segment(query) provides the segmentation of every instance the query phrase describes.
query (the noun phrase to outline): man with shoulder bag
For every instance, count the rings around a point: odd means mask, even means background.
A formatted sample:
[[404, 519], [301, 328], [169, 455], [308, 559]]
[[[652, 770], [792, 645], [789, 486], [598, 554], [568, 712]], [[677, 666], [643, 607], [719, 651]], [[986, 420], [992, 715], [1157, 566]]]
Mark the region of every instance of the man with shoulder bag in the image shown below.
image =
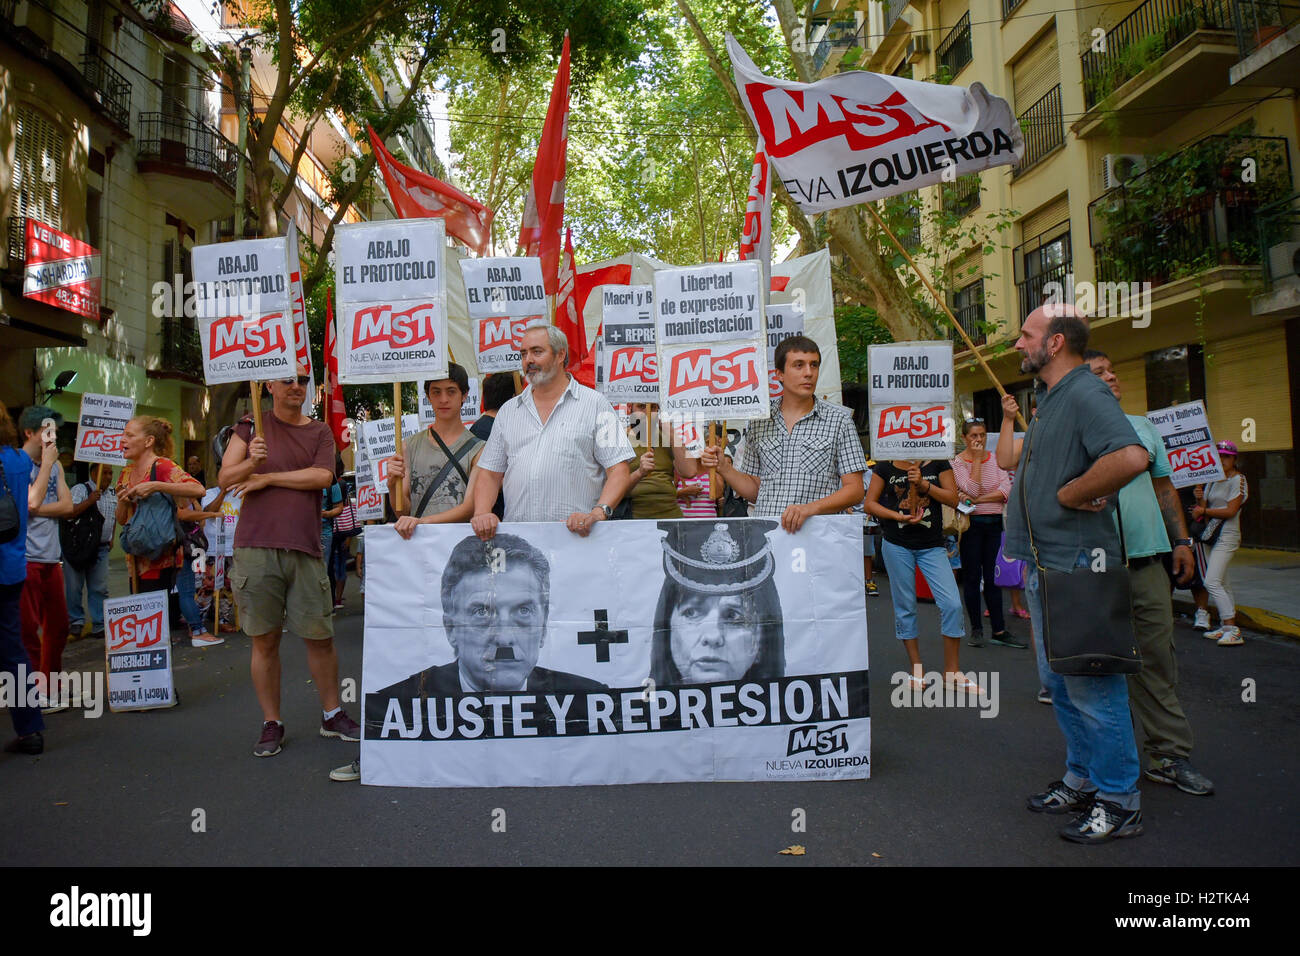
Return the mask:
[[[1032, 812], [1076, 815], [1058, 834], [1073, 843], [1098, 843], [1142, 834], [1138, 761], [1125, 676], [1140, 669], [1141, 660], [1132, 628], [1131, 593], [1122, 545], [1109, 500], [1147, 467], [1148, 453], [1109, 390], [1083, 361], [1090, 328], [1071, 306], [1048, 303], [1028, 315], [1015, 346], [1023, 357], [1021, 371], [1037, 375], [1037, 413], [1025, 436], [1007, 509], [1005, 556], [1027, 561], [1025, 595], [1035, 633], [1040, 680], [1048, 690], [1066, 745], [1066, 774], [1026, 802]], [[1015, 405], [1007, 402], [998, 449], [1013, 442]]]

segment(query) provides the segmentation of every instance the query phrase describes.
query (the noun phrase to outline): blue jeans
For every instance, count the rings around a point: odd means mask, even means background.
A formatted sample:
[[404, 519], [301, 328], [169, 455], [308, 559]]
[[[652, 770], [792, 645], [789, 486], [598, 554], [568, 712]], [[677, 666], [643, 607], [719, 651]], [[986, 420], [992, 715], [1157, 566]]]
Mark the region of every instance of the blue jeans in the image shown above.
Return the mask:
[[186, 547], [184, 560], [176, 570], [176, 588], [181, 612], [190, 630], [192, 636], [206, 632], [203, 616], [197, 605], [195, 594], [196, 581], [193, 566], [193, 559]]
[[956, 638], [966, 635], [961, 600], [948, 556], [944, 548], [914, 550], [884, 540], [882, 544], [882, 552], [888, 576], [895, 618], [896, 636], [899, 640], [917, 639], [915, 569], [920, 568], [940, 610], [942, 636]]
[[[1140, 768], [1129, 704], [1129, 690], [1125, 675], [1067, 676], [1053, 672], [1047, 662], [1043, 638], [1043, 605], [1039, 574], [1032, 561], [1026, 564], [1025, 600], [1033, 626], [1040, 681], [1051, 693], [1054, 712], [1066, 743], [1066, 772], [1062, 779], [1067, 786], [1080, 791], [1096, 791], [1099, 798], [1115, 803], [1128, 810], [1140, 808], [1140, 794], [1137, 787]], [[1089, 563], [1088, 553], [1082, 550], [1075, 566], [1086, 567]]]
[[[20, 666], [27, 675], [33, 673], [33, 667], [21, 639], [20, 608], [20, 597], [23, 587], [23, 581], [11, 584], [0, 585], [0, 672], [14, 675], [15, 693], [19, 701], [25, 701], [28, 688], [27, 681], [19, 683], [17, 677]], [[39, 708], [23, 706], [9, 706], [8, 711], [17, 736], [25, 736], [45, 729]]]
[[111, 547], [111, 543], [100, 545], [95, 564], [84, 572], [78, 571], [65, 561], [63, 567], [66, 600], [68, 609], [70, 632], [79, 635], [84, 624], [83, 607], [83, 586], [88, 596], [89, 609], [93, 632], [100, 632], [104, 630], [103, 604], [107, 596], [108, 557]]

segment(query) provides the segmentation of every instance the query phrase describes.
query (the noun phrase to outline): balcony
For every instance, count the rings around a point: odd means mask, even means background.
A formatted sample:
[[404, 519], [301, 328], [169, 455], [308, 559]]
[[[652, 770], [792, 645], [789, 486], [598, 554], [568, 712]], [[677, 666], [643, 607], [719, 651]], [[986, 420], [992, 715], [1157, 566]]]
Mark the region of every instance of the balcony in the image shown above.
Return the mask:
[[861, 31], [855, 20], [835, 21], [830, 22], [813, 51], [813, 71], [815, 75], [820, 75], [831, 59], [836, 51], [843, 51], [855, 47], [865, 48], [865, 38], [867, 31], [867, 22], [864, 18]]
[[1234, 4], [1233, 15], [1240, 59], [1229, 71], [1230, 83], [1254, 86], [1287, 87], [1300, 87], [1300, 3], [1295, 0], [1239, 0]]
[[981, 183], [979, 173], [972, 173], [960, 177], [950, 185], [945, 185], [941, 192], [944, 212], [958, 219], [964, 218], [980, 206]]
[[[953, 295], [952, 310], [960, 325], [977, 348], [987, 343], [986, 320], [983, 280], [981, 279], [959, 290]], [[957, 353], [969, 350], [958, 332], [954, 328], [952, 335]]]
[[104, 114], [121, 129], [129, 131], [131, 84], [123, 75], [107, 64], [103, 57], [93, 54], [84, 54], [81, 59], [81, 75], [90, 86]]
[[177, 317], [162, 317], [160, 364], [158, 369], [151, 372], [151, 377], [177, 378], [201, 384], [205, 380], [199, 331], [192, 321]]
[[238, 162], [237, 148], [213, 127], [199, 120], [175, 117], [162, 113], [140, 113], [139, 120], [138, 170], [149, 182], [153, 198], [173, 209], [187, 222], [198, 223], [225, 217], [231, 213]]
[[1258, 266], [1267, 253], [1260, 251], [1264, 240], [1281, 241], [1276, 227], [1263, 237], [1256, 221], [1261, 209], [1287, 196], [1291, 189], [1291, 167], [1287, 142], [1283, 137], [1211, 136], [1157, 160], [1144, 172], [1089, 204], [1089, 232], [1098, 281], [1149, 282], [1156, 287], [1205, 272], [1220, 265]]
[[1001, 0], [1002, 18], [1004, 22], [1011, 17], [1013, 14], [1025, 0]]
[[1257, 217], [1259, 254], [1263, 269], [1265, 291], [1251, 300], [1252, 315], [1286, 319], [1300, 317], [1300, 193], [1295, 193], [1276, 202], [1260, 207]]
[[1186, 103], [1206, 102], [1228, 88], [1228, 68], [1239, 59], [1233, 21], [1232, 0], [1148, 0], [1104, 34], [1104, 42], [1090, 44], [1081, 56], [1086, 113], [1073, 127], [1080, 138], [1096, 134], [1151, 135], [1185, 115]]
[[1050, 283], [1059, 283], [1062, 289], [1068, 286], [1073, 269], [1071, 233], [1068, 220], [1025, 242], [1013, 251], [1021, 323], [1047, 299], [1046, 286]]
[[1013, 176], [1017, 178], [1039, 163], [1065, 142], [1060, 85], [1058, 84], [1017, 118], [1024, 138], [1025, 150], [1021, 163], [1015, 167]]
[[968, 10], [939, 45], [936, 56], [939, 67], [947, 72], [948, 79], [955, 78], [972, 59], [973, 53], [972, 49], [970, 15]]

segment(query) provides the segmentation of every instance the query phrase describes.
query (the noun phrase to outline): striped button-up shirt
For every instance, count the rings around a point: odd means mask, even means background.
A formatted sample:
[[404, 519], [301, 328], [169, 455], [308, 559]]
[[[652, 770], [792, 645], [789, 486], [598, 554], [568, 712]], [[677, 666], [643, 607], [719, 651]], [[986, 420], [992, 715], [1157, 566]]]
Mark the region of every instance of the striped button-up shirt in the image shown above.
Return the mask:
[[748, 427], [736, 469], [759, 479], [759, 488], [753, 514], [757, 516], [780, 516], [788, 506], [815, 501], [841, 490], [843, 475], [867, 470], [866, 459], [848, 409], [817, 399], [812, 410], [787, 430], [781, 410], [781, 399], [772, 401], [770, 417], [752, 422]]
[[633, 449], [611, 405], [603, 396], [571, 379], [544, 424], [536, 407], [531, 386], [503, 406], [498, 413], [490, 437], [478, 463], [480, 468], [504, 474], [505, 521], [537, 521], [566, 520], [571, 514], [591, 511], [597, 504], [609, 467], [634, 457]]

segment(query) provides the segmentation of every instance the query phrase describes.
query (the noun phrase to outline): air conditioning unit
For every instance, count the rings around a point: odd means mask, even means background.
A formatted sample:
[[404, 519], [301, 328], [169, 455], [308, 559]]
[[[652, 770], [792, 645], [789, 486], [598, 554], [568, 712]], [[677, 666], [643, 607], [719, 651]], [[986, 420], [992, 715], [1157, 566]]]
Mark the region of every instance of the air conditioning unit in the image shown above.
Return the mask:
[[1103, 158], [1103, 184], [1106, 189], [1114, 188], [1145, 172], [1147, 168], [1147, 158], [1141, 154], [1105, 154]]
[[905, 60], [910, 64], [916, 64], [926, 55], [930, 52], [930, 41], [928, 36], [922, 35], [913, 37], [908, 41]]
[[1274, 281], [1289, 277], [1294, 278], [1300, 274], [1300, 242], [1292, 241], [1277, 244], [1268, 249], [1269, 276]]

